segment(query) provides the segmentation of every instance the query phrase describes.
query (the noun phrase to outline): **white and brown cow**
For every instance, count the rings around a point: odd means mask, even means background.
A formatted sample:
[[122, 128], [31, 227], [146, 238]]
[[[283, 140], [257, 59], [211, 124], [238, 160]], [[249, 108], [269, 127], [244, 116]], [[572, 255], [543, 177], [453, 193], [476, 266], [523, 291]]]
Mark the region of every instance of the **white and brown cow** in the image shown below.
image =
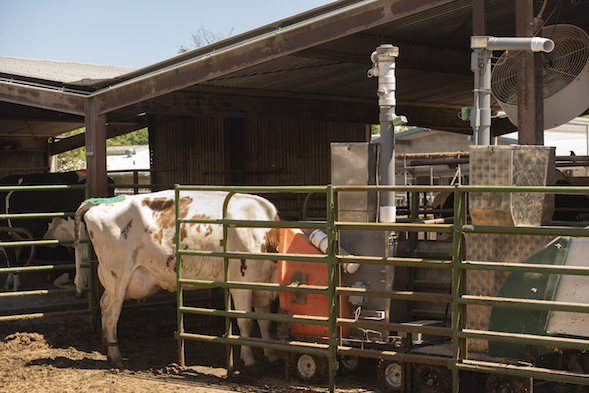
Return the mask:
[[[97, 204], [83, 203], [76, 213], [76, 224], [80, 223], [80, 216], [85, 212], [84, 219], [87, 230], [98, 259], [98, 276], [105, 290], [101, 302], [103, 337], [107, 340], [109, 358], [114, 366], [122, 367], [122, 359], [117, 342], [117, 325], [123, 301], [130, 298], [142, 299], [156, 292], [161, 288], [171, 291], [176, 291], [176, 263], [174, 190], [129, 196], [122, 201]], [[264, 252], [275, 252], [278, 242], [278, 230], [265, 228], [229, 228], [228, 245], [230, 251], [259, 253]], [[222, 218], [222, 209], [227, 193], [207, 191], [182, 191], [180, 201], [181, 218]], [[276, 208], [266, 199], [256, 196], [244, 194], [234, 194], [230, 199], [226, 218], [240, 220], [273, 221], [278, 219]], [[182, 249], [222, 251], [221, 241], [223, 237], [222, 226], [217, 224], [182, 224], [180, 236]], [[277, 283], [277, 265], [275, 261], [247, 259], [231, 259], [230, 264], [230, 281]], [[183, 278], [223, 281], [223, 258], [195, 256], [183, 256]], [[276, 292], [230, 289], [236, 310], [244, 311], [269, 312], [271, 303], [276, 297]], [[77, 267], [76, 286], [84, 285], [87, 278], [79, 267], [84, 254], [77, 242], [76, 263]], [[249, 337], [254, 322], [250, 319], [237, 319], [242, 337]], [[250, 347], [242, 347], [241, 356], [246, 366], [256, 364]], [[270, 338], [270, 321], [259, 321], [262, 338]], [[264, 350], [270, 361], [278, 357], [272, 351]]]

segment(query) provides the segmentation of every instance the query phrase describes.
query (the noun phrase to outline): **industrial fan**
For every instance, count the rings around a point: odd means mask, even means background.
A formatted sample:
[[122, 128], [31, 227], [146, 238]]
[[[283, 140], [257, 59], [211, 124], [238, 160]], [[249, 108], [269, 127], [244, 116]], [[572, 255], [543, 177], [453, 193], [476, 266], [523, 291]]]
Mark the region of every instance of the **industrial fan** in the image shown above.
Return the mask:
[[[552, 52], [543, 54], [543, 87], [544, 109], [544, 129], [552, 128], [568, 122], [575, 117], [581, 115], [589, 106], [589, 35], [578, 26], [563, 24], [552, 25], [542, 28], [541, 36], [552, 39], [556, 45]], [[493, 67], [491, 89], [493, 95], [505, 112], [512, 123], [517, 126], [517, 73], [516, 69], [517, 57], [512, 53], [505, 52]]]

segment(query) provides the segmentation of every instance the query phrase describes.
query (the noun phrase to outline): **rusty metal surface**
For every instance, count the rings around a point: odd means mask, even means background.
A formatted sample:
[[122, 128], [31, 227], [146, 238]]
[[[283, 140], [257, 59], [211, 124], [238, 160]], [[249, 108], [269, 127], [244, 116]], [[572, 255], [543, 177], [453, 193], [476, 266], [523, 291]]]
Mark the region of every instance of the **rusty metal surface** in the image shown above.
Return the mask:
[[84, 96], [79, 94], [67, 93], [61, 91], [18, 84], [12, 82], [0, 81], [0, 100], [6, 102], [30, 106], [37, 108], [49, 109], [71, 114], [80, 115], [84, 115]]
[[[517, 58], [517, 72], [518, 82], [517, 86], [518, 106], [518, 143], [522, 145], [544, 145], [544, 115], [543, 86], [543, 64], [544, 58], [542, 54], [529, 51], [523, 51]], [[516, 20], [516, 36], [521, 37], [533, 37], [535, 33], [534, 20], [536, 13], [539, 9], [539, 1], [519, 0], [515, 2], [516, 8], [515, 12]]]

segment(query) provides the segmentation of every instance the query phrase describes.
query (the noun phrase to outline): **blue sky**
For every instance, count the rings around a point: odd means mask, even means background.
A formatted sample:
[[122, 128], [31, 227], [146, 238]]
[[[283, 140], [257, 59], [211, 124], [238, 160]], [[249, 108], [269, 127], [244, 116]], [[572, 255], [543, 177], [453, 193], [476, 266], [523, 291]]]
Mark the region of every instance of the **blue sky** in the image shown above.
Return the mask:
[[181, 46], [191, 47], [193, 35], [201, 25], [207, 30], [235, 35], [330, 2], [330, 0], [120, 0], [0, 0], [0, 56], [6, 56], [67, 61], [118, 66], [143, 67], [175, 56]]

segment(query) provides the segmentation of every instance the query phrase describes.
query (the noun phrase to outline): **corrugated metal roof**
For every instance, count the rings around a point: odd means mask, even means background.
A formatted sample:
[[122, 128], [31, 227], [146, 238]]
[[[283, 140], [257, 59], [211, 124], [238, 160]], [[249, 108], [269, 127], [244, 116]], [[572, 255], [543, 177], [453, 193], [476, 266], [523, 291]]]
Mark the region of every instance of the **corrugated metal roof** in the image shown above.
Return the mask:
[[31, 78], [58, 82], [75, 85], [91, 85], [99, 81], [114, 79], [120, 76], [137, 70], [137, 68], [89, 64], [49, 60], [44, 60], [20, 58], [14, 57], [0, 56], [0, 74], [12, 74]]

